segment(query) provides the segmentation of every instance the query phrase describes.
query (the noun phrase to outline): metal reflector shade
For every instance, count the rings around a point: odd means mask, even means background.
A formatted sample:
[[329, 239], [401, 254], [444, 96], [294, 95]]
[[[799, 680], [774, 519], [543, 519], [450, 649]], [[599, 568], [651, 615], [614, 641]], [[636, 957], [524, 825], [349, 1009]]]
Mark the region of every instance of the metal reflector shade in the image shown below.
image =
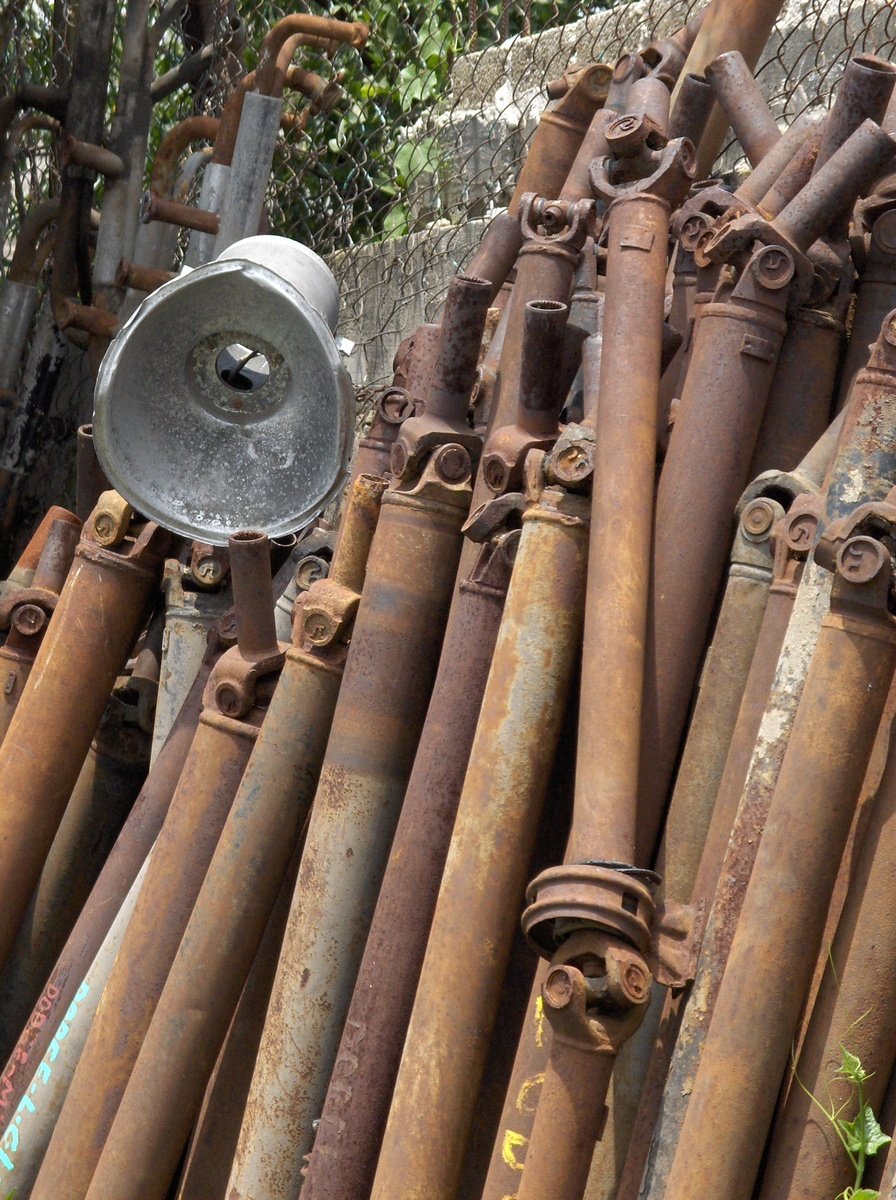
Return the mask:
[[147, 299], [113, 341], [100, 367], [95, 396], [94, 436], [97, 455], [113, 487], [142, 514], [177, 534], [221, 545], [233, 531], [252, 528], [272, 536], [295, 532], [322, 510], [344, 487], [352, 445], [353, 389], [326, 323], [295, 287], [270, 269], [244, 260], [213, 262], [165, 285]]

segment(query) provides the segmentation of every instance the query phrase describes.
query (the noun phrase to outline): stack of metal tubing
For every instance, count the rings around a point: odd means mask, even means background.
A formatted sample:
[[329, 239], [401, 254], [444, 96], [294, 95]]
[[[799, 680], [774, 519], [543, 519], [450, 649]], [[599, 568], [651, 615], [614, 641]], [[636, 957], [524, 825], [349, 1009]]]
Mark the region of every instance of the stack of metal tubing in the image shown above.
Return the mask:
[[[567, 74], [537, 127], [509, 209], [493, 220], [469, 266], [451, 282], [440, 318], [406, 338], [356, 459], [335, 531], [322, 522], [293, 545], [239, 530], [226, 550], [174, 538], [107, 487], [82, 431], [79, 515], [51, 508], [4, 585], [0, 757], [0, 1104], [0, 1193], [50, 1200], [480, 1200], [830, 1200], [840, 1195], [896, 1197], [896, 1153], [885, 1148], [896, 1118], [896, 928], [890, 890], [896, 865], [896, 752], [888, 738], [896, 706], [896, 140], [895, 66], [866, 54], [850, 61], [827, 113], [780, 130], [750, 73], [774, 17], [768, 4], [715, 9], [668, 41]], [[730, 126], [751, 168], [734, 181], [702, 178]]]

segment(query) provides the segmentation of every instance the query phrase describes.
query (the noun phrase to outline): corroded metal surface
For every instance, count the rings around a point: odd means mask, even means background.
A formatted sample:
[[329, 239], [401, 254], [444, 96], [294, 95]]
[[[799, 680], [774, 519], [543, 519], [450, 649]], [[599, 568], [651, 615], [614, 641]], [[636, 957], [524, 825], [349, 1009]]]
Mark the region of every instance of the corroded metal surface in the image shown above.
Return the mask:
[[[0, 922], [0, 960], [5, 959], [97, 727], [109, 694], [141, 627], [147, 603], [159, 579], [167, 536], [153, 524], [136, 529], [120, 546], [106, 549], [97, 544], [89, 527], [83, 533], [57, 607], [4, 740], [4, 753], [0, 767], [0, 889], [4, 898]], [[53, 753], [36, 756], [30, 751], [37, 730], [52, 728]]]
[[460, 548], [460, 528], [470, 501], [470, 459], [460, 446], [450, 443], [439, 448], [421, 475], [386, 491], [369, 561], [367, 577], [312, 813], [281, 960], [227, 1194], [244, 1198], [266, 1190], [293, 1197], [299, 1190], [301, 1159], [312, 1143], [312, 1121], [319, 1116], [367, 933], [431, 691]]
[[518, 533], [500, 533], [484, 547], [471, 577], [462, 583], [449, 616], [438, 674], [410, 779], [316, 1136], [302, 1192], [306, 1198], [337, 1200], [344, 1196], [367, 1194], [372, 1184], [378, 1144], [382, 1136], [437, 896], [497, 635]]
[[[889, 557], [876, 542], [880, 553], [862, 544], [840, 561], [829, 615], [824, 620], [750, 880], [715, 1007], [712, 1023], [695, 1073], [691, 1097], [664, 1194], [670, 1200], [695, 1196], [715, 1188], [733, 1200], [751, 1195], [775, 1101], [778, 1081], [782, 1078], [814, 960], [852, 815], [896, 662], [896, 625], [885, 607], [892, 569]], [[724, 1138], [725, 1156], [708, 1153], [707, 1129]], [[763, 1039], [754, 1038], [757, 1022], [764, 1030]], [[811, 823], [804, 820], [805, 811], [813, 811]], [[743, 1120], [744, 1106], [751, 1115], [749, 1123]]]
[[[88, 1195], [144, 1198], [166, 1195], [241, 992], [246, 981], [314, 795], [341, 680], [347, 632], [341, 632], [327, 648], [306, 643], [301, 611], [281, 674], [145, 1038], [95, 1172]], [[351, 536], [343, 540], [331, 574], [336, 581], [362, 581], [370, 542]], [[367, 506], [370, 481], [362, 477], [349, 500], [345, 524], [355, 530]], [[237, 612], [246, 601], [245, 589], [235, 587]], [[263, 646], [271, 632], [259, 629], [252, 640]], [[263, 585], [266, 572], [257, 568], [249, 577]], [[270, 612], [270, 597], [259, 596], [261, 612]], [[256, 549], [268, 553], [266, 539]]]
[[[523, 531], [461, 798], [372, 1193], [376, 1200], [402, 1195], [410, 1200], [454, 1197], [517, 913], [521, 908], [527, 868], [581, 631], [586, 543], [586, 502], [548, 489], [523, 518]], [[432, 1151], [439, 1146], [438, 1169], [433, 1169]]]
[[239, 644], [221, 658], [210, 675], [205, 694], [203, 713], [151, 859], [140, 894], [33, 1191], [33, 1196], [85, 1196], [117, 1109], [261, 724], [276, 672], [282, 664], [282, 651], [261, 661], [253, 655], [259, 644], [269, 644], [274, 626], [269, 561], [258, 560], [258, 542], [267, 548], [267, 539], [255, 534], [229, 540], [234, 580], [246, 569], [240, 590], [253, 595], [260, 574], [267, 573], [267, 630], [259, 613], [249, 628], [249, 657], [243, 657]]

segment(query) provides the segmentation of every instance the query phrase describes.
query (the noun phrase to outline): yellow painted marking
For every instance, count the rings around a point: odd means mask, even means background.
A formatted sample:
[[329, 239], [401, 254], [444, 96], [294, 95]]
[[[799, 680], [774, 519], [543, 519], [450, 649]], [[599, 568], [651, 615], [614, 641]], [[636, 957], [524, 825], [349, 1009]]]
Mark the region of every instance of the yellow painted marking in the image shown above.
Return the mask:
[[534, 1018], [536, 1027], [535, 1040], [536, 1045], [539, 1049], [544, 1046], [545, 1030], [545, 1019], [543, 1003], [543, 998], [540, 994], [536, 999], [535, 1005]]
[[502, 1158], [505, 1164], [512, 1170], [523, 1171], [523, 1163], [517, 1160], [516, 1152], [528, 1144], [528, 1139], [523, 1135], [507, 1129], [504, 1134], [502, 1145]]
[[537, 1096], [531, 1098], [531, 1093], [542, 1086], [545, 1076], [544, 1072], [539, 1072], [524, 1081], [519, 1091], [516, 1102], [516, 1106], [519, 1112], [535, 1113], [538, 1101]]

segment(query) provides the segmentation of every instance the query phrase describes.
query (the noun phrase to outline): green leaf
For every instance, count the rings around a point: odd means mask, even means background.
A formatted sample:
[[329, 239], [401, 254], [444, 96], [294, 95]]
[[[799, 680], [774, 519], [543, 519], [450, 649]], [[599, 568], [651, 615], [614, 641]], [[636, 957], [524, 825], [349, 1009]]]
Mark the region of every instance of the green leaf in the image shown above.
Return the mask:
[[840, 1119], [837, 1123], [843, 1133], [848, 1149], [854, 1153], [863, 1153], [867, 1158], [875, 1155], [877, 1150], [891, 1141], [890, 1137], [884, 1134], [870, 1106], [866, 1104], [861, 1108], [854, 1121]]
[[863, 1082], [868, 1078], [868, 1074], [862, 1067], [860, 1059], [841, 1045], [841, 1053], [842, 1055], [841, 1064], [836, 1073], [855, 1082]]
[[879, 1200], [880, 1194], [878, 1190], [866, 1188], [863, 1187], [850, 1193], [849, 1200]]

